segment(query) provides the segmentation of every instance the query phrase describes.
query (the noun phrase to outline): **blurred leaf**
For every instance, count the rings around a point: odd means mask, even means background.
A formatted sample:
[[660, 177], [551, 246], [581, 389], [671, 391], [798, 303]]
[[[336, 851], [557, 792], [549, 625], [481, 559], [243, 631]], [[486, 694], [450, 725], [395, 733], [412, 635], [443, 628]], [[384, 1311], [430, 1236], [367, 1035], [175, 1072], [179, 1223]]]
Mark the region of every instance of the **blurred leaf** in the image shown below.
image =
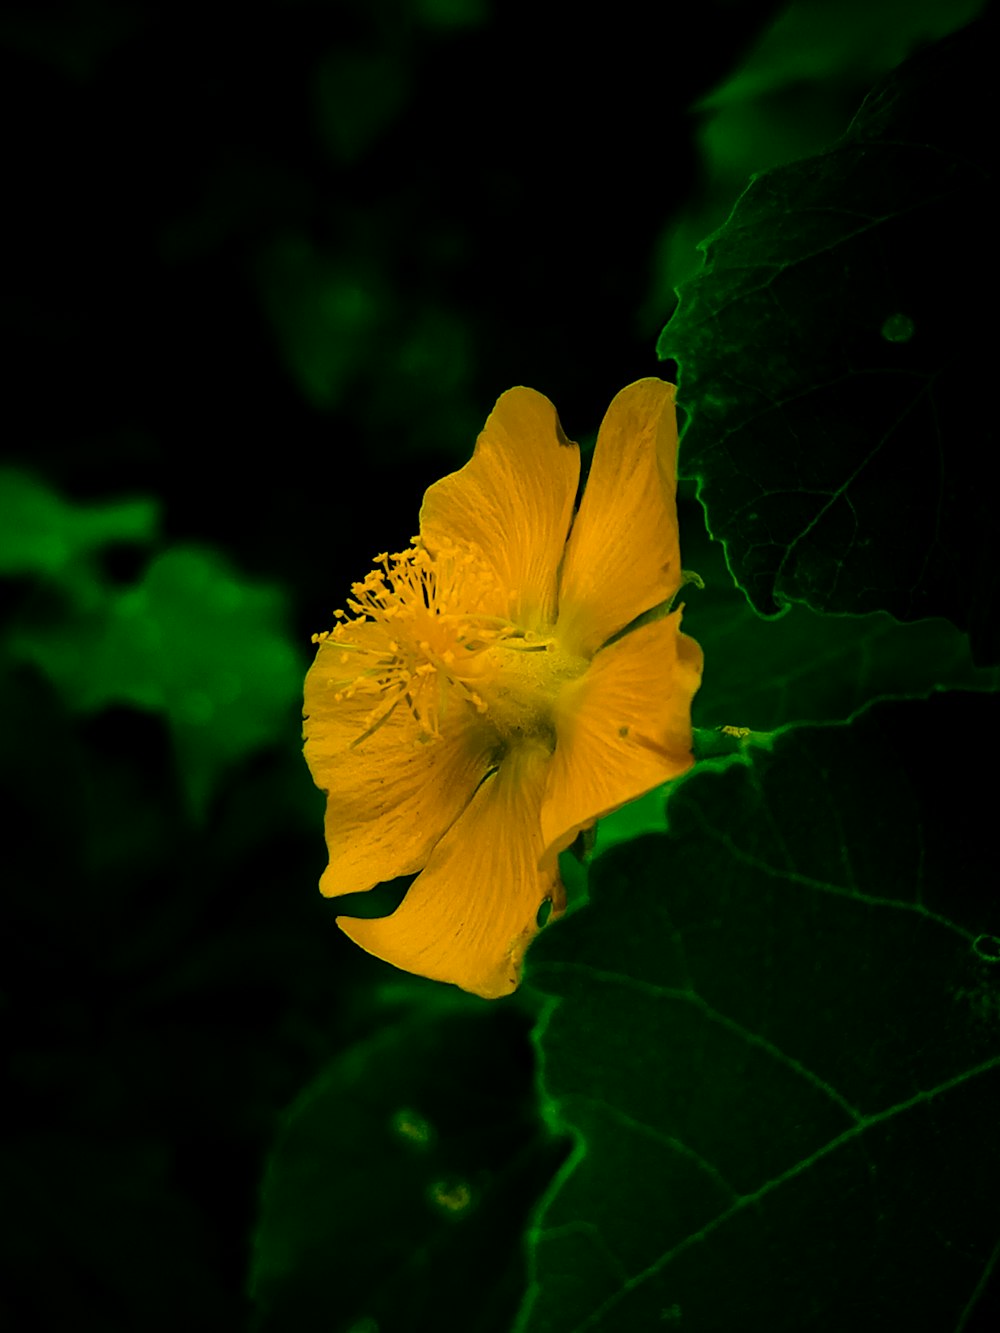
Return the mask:
[[675, 289], [699, 268], [698, 242], [721, 225], [751, 175], [823, 151], [840, 133], [872, 82], [892, 69], [922, 44], [943, 37], [972, 21], [984, 8], [983, 0], [821, 0], [794, 0], [787, 4], [769, 5], [773, 18], [761, 10], [761, 33], [731, 73], [690, 108], [696, 121], [694, 137], [700, 159], [699, 185], [670, 220], [658, 243], [642, 319], [643, 327], [658, 327], [676, 304]]
[[106, 0], [77, 0], [75, 4], [46, 6], [44, 13], [28, 5], [6, 5], [0, 17], [0, 43], [46, 64], [81, 83], [91, 82], [114, 53], [140, 31], [148, 17], [143, 7]]
[[916, 45], [938, 40], [973, 20], [983, 10], [983, 0], [953, 0], [945, 6], [938, 0], [794, 0], [783, 8], [773, 23], [768, 26], [737, 70], [698, 104], [711, 108], [745, 101], [786, 86], [848, 76], [869, 82], [906, 59]]
[[987, 344], [979, 331], [983, 289], [991, 288], [990, 250], [979, 269], [956, 275], [953, 256], [968, 252], [969, 238], [991, 230], [993, 141], [984, 104], [993, 79], [991, 27], [984, 19], [905, 63], [871, 93], [844, 138], [826, 153], [756, 177], [722, 228], [705, 243], [705, 268], [681, 292], [680, 307], [661, 335], [658, 352], [679, 362], [682, 406], [689, 415], [681, 446], [682, 471], [697, 478], [712, 535], [725, 543], [729, 566], [756, 609], [768, 615], [797, 600], [819, 611], [865, 613], [884, 609], [903, 621], [943, 615], [970, 633], [974, 658], [983, 664], [1000, 660], [997, 529], [980, 473], [989, 435]]
[[295, 726], [304, 664], [285, 631], [283, 598], [278, 588], [244, 581], [219, 554], [180, 546], [153, 559], [141, 581], [130, 589], [107, 591], [105, 604], [73, 624], [21, 625], [8, 641], [14, 657], [31, 661], [53, 681], [72, 709], [90, 713], [121, 702], [167, 714], [187, 795], [195, 812], [202, 812], [225, 767], [261, 746], [288, 735]]
[[552, 1119], [573, 1128], [579, 1145], [530, 1234], [535, 1281], [519, 1326], [523, 1333], [680, 1327], [692, 1331], [764, 1327], [777, 1333], [964, 1328], [997, 1256], [995, 1201], [1000, 1182], [995, 1112], [1000, 1083], [1000, 909], [994, 888], [993, 793], [978, 777], [983, 744], [1000, 722], [997, 697], [957, 694], [874, 705], [847, 725], [791, 729], [743, 758], [700, 766], [674, 788], [668, 808], [670, 834], [649, 835], [598, 858], [591, 869], [591, 904], [546, 931], [529, 951], [527, 981], [552, 998], [536, 1033]]
[[346, 49], [338, 46], [326, 55], [318, 67], [314, 80], [314, 92], [320, 129], [336, 161], [349, 164], [359, 159], [400, 112], [408, 94], [409, 72], [406, 64], [398, 53], [374, 50]]
[[42, 481], [28, 473], [10, 468], [0, 468], [0, 576], [40, 575], [61, 582], [68, 592], [92, 591], [94, 572], [85, 560], [106, 546], [121, 543], [150, 543], [157, 534], [159, 515], [157, 502], [144, 497], [96, 504], [81, 504], [63, 499]]
[[545, 1131], [537, 1117], [527, 1036], [518, 1010], [447, 996], [417, 1010], [341, 1055], [307, 1090], [287, 1115], [264, 1181], [251, 1284], [259, 1313], [259, 1331], [420, 1333], [460, 1327], [464, 1333], [507, 1333], [525, 1284], [521, 1234], [528, 1211], [565, 1155], [564, 1145]]
[[272, 240], [258, 255], [256, 277], [263, 304], [270, 317], [284, 362], [308, 401], [322, 409], [337, 406], [348, 387], [365, 371], [373, 354], [374, 341], [388, 314], [387, 299], [376, 276], [356, 260], [348, 264], [321, 253], [303, 236], [289, 234]]
[[[353, 405], [365, 434], [394, 456], [452, 449], [464, 453], [480, 425], [480, 409], [470, 397], [469, 386], [474, 361], [469, 323], [437, 292], [428, 295], [416, 287], [390, 280], [392, 267], [386, 260], [355, 253], [347, 260], [331, 247], [327, 250], [303, 237], [288, 234], [262, 247], [256, 258], [257, 287], [287, 369], [305, 398], [315, 407], [328, 411]], [[355, 464], [355, 449], [338, 433], [331, 456], [343, 471]]]
[[479, 26], [487, 22], [490, 16], [489, 0], [415, 0], [415, 9], [418, 16], [428, 27], [450, 31]]

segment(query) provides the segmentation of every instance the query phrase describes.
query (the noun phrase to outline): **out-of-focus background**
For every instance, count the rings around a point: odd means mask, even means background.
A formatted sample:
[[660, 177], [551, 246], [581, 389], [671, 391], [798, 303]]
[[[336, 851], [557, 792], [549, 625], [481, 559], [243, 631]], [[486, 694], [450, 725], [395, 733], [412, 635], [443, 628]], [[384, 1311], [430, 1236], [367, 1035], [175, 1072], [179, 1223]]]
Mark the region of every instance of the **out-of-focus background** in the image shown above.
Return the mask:
[[[0, 1324], [16, 1333], [55, 1329], [243, 1328], [262, 1170], [282, 1113], [328, 1062], [370, 1040], [428, 987], [380, 966], [342, 938], [315, 886], [323, 865], [322, 804], [300, 757], [301, 681], [318, 631], [378, 551], [407, 545], [425, 486], [464, 462], [498, 393], [520, 383], [552, 397], [569, 435], [589, 447], [608, 401], [632, 379], [675, 372], [655, 359], [655, 338], [674, 307], [673, 286], [698, 264], [695, 242], [721, 223], [750, 173], [822, 147], [843, 130], [871, 82], [917, 46], [973, 17], [979, 5], [671, 3], [625, 0], [589, 15], [580, 5], [513, 0], [302, 0], [237, 8], [81, 1], [50, 6], [6, 5], [0, 23], [0, 87], [4, 124], [3, 453], [0, 481], [0, 760], [3, 772], [3, 1108]], [[518, 1115], [531, 1122], [530, 1006], [513, 1000], [497, 1018], [490, 1078], [500, 1069]], [[331, 1204], [352, 1217], [361, 1268], [386, 1222], [368, 1196], [384, 1186], [359, 1174]], [[528, 1208], [566, 1152], [558, 1142], [540, 1146], [510, 1215]], [[460, 1060], [451, 1107], [478, 1095], [477, 1037]], [[328, 1329], [349, 1328], [352, 1308], [333, 1255]], [[381, 1328], [479, 1328], [435, 1312]], [[681, 531], [704, 546], [699, 508], [685, 491]], [[420, 1042], [384, 1055], [397, 1075]], [[443, 1214], [456, 1202], [445, 1180], [434, 1195]], [[402, 1139], [423, 1133], [399, 1111]]]

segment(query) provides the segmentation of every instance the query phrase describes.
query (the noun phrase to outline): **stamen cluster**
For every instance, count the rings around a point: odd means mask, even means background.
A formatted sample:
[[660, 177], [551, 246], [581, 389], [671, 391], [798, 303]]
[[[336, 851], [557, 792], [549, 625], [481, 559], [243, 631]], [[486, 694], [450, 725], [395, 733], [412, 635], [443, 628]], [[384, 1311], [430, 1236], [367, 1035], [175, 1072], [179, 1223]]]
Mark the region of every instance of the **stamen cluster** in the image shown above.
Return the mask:
[[518, 627], [496, 611], [509, 608], [516, 591], [502, 589], [477, 550], [469, 544], [454, 543], [430, 553], [417, 538], [406, 551], [375, 556], [376, 567], [361, 581], [353, 584], [347, 611], [336, 610], [334, 630], [312, 636], [315, 644], [331, 639], [341, 648], [335, 659], [345, 672], [326, 680], [337, 704], [361, 694], [371, 696], [372, 705], [351, 748], [369, 738], [402, 703], [415, 721], [414, 738], [418, 744], [440, 738], [442, 723], [454, 707], [468, 707], [484, 718], [490, 711], [489, 697], [508, 698], [511, 686], [497, 679], [504, 674], [493, 650], [501, 646], [517, 651], [546, 649], [550, 642]]

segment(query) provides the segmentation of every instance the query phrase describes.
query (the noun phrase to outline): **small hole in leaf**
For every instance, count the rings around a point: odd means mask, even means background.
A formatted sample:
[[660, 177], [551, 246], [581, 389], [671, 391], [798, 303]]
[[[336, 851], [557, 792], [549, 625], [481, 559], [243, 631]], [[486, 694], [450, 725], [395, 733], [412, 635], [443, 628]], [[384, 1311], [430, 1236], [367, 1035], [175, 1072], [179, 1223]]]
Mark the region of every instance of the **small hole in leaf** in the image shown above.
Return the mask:
[[541, 903], [536, 914], [536, 925], [540, 928], [544, 927], [551, 913], [552, 906], [552, 902], [550, 898], [546, 898]]
[[882, 336], [885, 340], [896, 343], [909, 341], [914, 332], [914, 323], [909, 317], [900, 313], [896, 313], [888, 317], [883, 324], [881, 331]]
[[417, 1112], [409, 1108], [404, 1108], [396, 1113], [392, 1121], [394, 1131], [405, 1139], [422, 1146], [426, 1145], [431, 1140], [432, 1132], [429, 1123]]
[[973, 941], [972, 947], [974, 952], [983, 960], [989, 962], [1000, 962], [1000, 937], [989, 934], [982, 934]]
[[461, 1180], [436, 1181], [431, 1187], [429, 1192], [431, 1200], [444, 1212], [456, 1215], [464, 1213], [472, 1202], [472, 1192], [468, 1184]]

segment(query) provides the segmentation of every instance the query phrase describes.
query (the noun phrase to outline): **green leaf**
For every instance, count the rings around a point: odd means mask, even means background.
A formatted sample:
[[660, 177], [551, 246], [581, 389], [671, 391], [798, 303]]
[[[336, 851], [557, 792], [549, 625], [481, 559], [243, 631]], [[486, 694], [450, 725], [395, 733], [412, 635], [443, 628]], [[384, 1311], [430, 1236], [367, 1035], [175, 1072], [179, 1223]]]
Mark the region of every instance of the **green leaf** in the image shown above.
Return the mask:
[[104, 547], [120, 543], [149, 543], [155, 536], [158, 523], [158, 503], [148, 498], [135, 498], [104, 503], [78, 504], [61, 497], [35, 476], [13, 468], [0, 468], [0, 576], [41, 576], [64, 583], [71, 592], [84, 586], [88, 592], [94, 576], [86, 560]]
[[889, 612], [902, 621], [942, 615], [970, 634], [976, 662], [1000, 661], [997, 526], [983, 466], [992, 457], [989, 342], [982, 325], [983, 291], [993, 291], [993, 247], [976, 244], [992, 232], [992, 122], [987, 103], [994, 80], [992, 22], [984, 19], [907, 61], [874, 89], [845, 135], [827, 152], [754, 177], [724, 226], [704, 243], [704, 268], [680, 292], [680, 306], [660, 337], [659, 354], [680, 364], [680, 403], [688, 415], [681, 448], [682, 472], [697, 479], [712, 535], [724, 542], [730, 569], [758, 612], [773, 614], [790, 601], [835, 613]]
[[551, 1118], [574, 1131], [578, 1148], [540, 1210], [530, 1237], [534, 1281], [518, 1327], [524, 1333], [604, 1330], [766, 1328], [776, 1333], [963, 1328], [998, 1255], [995, 1202], [1000, 1184], [1000, 1144], [995, 1131], [1000, 1075], [1000, 905], [995, 890], [993, 794], [978, 775], [1000, 719], [997, 696], [954, 694], [872, 706], [845, 725], [786, 729], [767, 749], [700, 766], [675, 786], [668, 807], [669, 833], [647, 835], [598, 857], [590, 871], [590, 905], [543, 932], [529, 953], [527, 981], [550, 998], [536, 1035]]
[[304, 664], [294, 649], [284, 625], [284, 599], [279, 588], [245, 581], [220, 554], [195, 548], [177, 547], [154, 558], [138, 583], [128, 589], [102, 589], [101, 603], [66, 623], [23, 624], [10, 634], [9, 645], [13, 657], [34, 662], [55, 684], [72, 710], [91, 713], [118, 702], [167, 714], [181, 775], [193, 812], [202, 813], [225, 767], [296, 727]]
[[968, 640], [948, 620], [932, 619], [901, 625], [885, 612], [859, 617], [822, 617], [798, 605], [777, 621], [764, 621], [741, 599], [743, 604], [722, 617], [705, 616], [699, 629], [692, 620], [691, 631], [704, 648], [707, 663], [705, 689], [694, 705], [695, 722], [747, 726], [756, 731], [771, 731], [792, 722], [842, 720], [875, 697], [918, 695], [935, 688], [959, 687], [994, 691], [1000, 684], [998, 668], [975, 668], [970, 659]]
[[363, 372], [388, 311], [382, 282], [365, 259], [339, 263], [316, 249], [307, 238], [292, 233], [272, 239], [259, 253], [256, 264], [256, 276], [261, 300], [273, 325], [278, 344], [289, 372], [311, 404], [325, 410], [338, 405], [349, 387]]
[[[879, 0], [878, 23], [873, 23], [872, 0], [842, 0], [834, 7], [822, 0], [796, 0], [780, 10], [772, 23], [765, 27], [732, 74], [699, 102], [699, 108], [741, 105], [773, 93], [800, 89], [807, 93], [819, 83], [850, 79], [864, 83], [899, 64], [916, 46], [944, 36], [977, 17], [984, 7], [984, 0], [955, 0], [944, 7], [939, 0]], [[758, 144], [757, 153], [770, 151], [769, 144]], [[794, 103], [796, 114], [802, 110]]]
[[338, 43], [320, 61], [313, 78], [313, 92], [319, 129], [337, 163], [352, 164], [362, 157], [401, 113], [408, 94], [409, 69], [397, 52], [367, 50]]
[[841, 721], [878, 696], [922, 696], [936, 689], [997, 690], [1000, 686], [1000, 669], [974, 667], [967, 637], [942, 617], [901, 624], [884, 611], [862, 616], [818, 614], [802, 604], [789, 606], [779, 618], [765, 619], [751, 607], [727, 570], [720, 543], [709, 541], [701, 525], [690, 521], [682, 528], [684, 559], [702, 575], [704, 589], [685, 588], [684, 630], [700, 643], [706, 660], [703, 681], [693, 705], [694, 726], [711, 731], [727, 725], [766, 733], [795, 722]]
[[339, 1056], [291, 1108], [272, 1154], [264, 1183], [252, 1278], [259, 1330], [336, 1333], [459, 1328], [465, 1333], [507, 1333], [525, 1285], [522, 1231], [528, 1211], [566, 1154], [565, 1142], [556, 1139], [538, 1122], [525, 1024], [517, 1009], [444, 995]]

